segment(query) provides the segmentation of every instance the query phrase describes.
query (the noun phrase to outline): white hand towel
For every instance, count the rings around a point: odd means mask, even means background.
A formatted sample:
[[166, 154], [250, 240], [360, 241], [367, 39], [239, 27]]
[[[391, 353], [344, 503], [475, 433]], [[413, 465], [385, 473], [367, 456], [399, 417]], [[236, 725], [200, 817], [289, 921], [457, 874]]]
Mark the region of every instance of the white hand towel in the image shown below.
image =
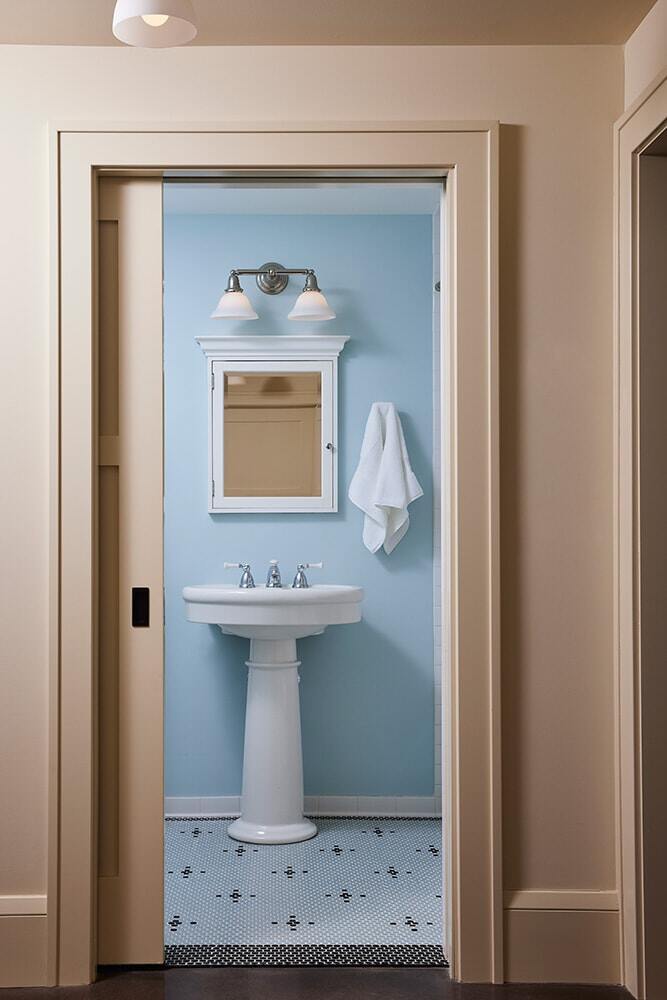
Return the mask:
[[390, 554], [407, 532], [410, 522], [407, 508], [410, 503], [423, 495], [423, 491], [411, 467], [399, 416], [393, 403], [375, 402], [371, 407], [364, 435], [358, 466], [350, 484], [348, 495], [351, 501], [364, 512], [363, 542], [373, 554], [383, 545], [386, 552]]

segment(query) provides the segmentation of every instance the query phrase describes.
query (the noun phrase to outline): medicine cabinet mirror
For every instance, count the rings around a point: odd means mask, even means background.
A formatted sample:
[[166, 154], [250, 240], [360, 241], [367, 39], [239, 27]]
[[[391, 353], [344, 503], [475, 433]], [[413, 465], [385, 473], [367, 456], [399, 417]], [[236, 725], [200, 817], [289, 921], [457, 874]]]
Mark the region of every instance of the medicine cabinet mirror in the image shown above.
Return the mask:
[[341, 336], [295, 336], [201, 337], [196, 339], [208, 359], [209, 425], [209, 512], [335, 512], [337, 508], [337, 357], [349, 338]]

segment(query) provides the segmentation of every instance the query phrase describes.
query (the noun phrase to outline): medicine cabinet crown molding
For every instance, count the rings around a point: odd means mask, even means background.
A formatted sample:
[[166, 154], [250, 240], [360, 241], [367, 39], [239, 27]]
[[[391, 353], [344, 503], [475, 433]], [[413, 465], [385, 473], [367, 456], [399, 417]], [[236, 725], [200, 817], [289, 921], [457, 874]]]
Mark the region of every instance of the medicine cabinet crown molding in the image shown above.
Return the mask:
[[195, 338], [208, 359], [208, 416], [209, 436], [208, 513], [337, 513], [337, 358], [350, 337], [318, 335], [272, 336], [204, 336]]
[[300, 334], [279, 336], [245, 335], [207, 335], [194, 338], [208, 358], [232, 360], [237, 359], [273, 360], [291, 359], [300, 360], [336, 360], [350, 337], [341, 335]]

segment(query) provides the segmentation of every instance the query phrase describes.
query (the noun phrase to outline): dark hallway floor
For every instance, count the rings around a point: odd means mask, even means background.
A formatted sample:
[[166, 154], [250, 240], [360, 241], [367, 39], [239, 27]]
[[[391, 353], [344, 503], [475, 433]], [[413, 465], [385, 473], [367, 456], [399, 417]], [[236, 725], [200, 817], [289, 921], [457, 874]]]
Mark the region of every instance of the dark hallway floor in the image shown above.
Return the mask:
[[209, 969], [160, 969], [124, 971], [108, 970], [98, 982], [89, 987], [47, 989], [19, 989], [0, 991], [9, 1000], [233, 1000], [365, 1000], [629, 1000], [629, 994], [624, 989], [612, 987], [521, 985], [511, 986], [463, 985], [452, 983], [445, 969], [337, 968], [227, 968]]

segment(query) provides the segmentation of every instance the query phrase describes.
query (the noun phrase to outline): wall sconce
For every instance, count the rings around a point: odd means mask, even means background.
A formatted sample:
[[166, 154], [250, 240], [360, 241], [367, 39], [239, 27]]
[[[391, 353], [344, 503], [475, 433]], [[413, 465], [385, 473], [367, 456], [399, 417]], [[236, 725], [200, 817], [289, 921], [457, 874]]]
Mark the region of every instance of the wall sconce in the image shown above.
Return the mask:
[[240, 285], [239, 275], [255, 275], [258, 288], [263, 292], [270, 295], [280, 294], [287, 286], [290, 275], [305, 275], [305, 285], [288, 315], [288, 319], [296, 321], [323, 321], [335, 318], [335, 314], [320, 289], [313, 269], [288, 269], [277, 263], [270, 262], [257, 269], [233, 269], [230, 273], [227, 286], [211, 318], [246, 320], [258, 319], [258, 315]]

